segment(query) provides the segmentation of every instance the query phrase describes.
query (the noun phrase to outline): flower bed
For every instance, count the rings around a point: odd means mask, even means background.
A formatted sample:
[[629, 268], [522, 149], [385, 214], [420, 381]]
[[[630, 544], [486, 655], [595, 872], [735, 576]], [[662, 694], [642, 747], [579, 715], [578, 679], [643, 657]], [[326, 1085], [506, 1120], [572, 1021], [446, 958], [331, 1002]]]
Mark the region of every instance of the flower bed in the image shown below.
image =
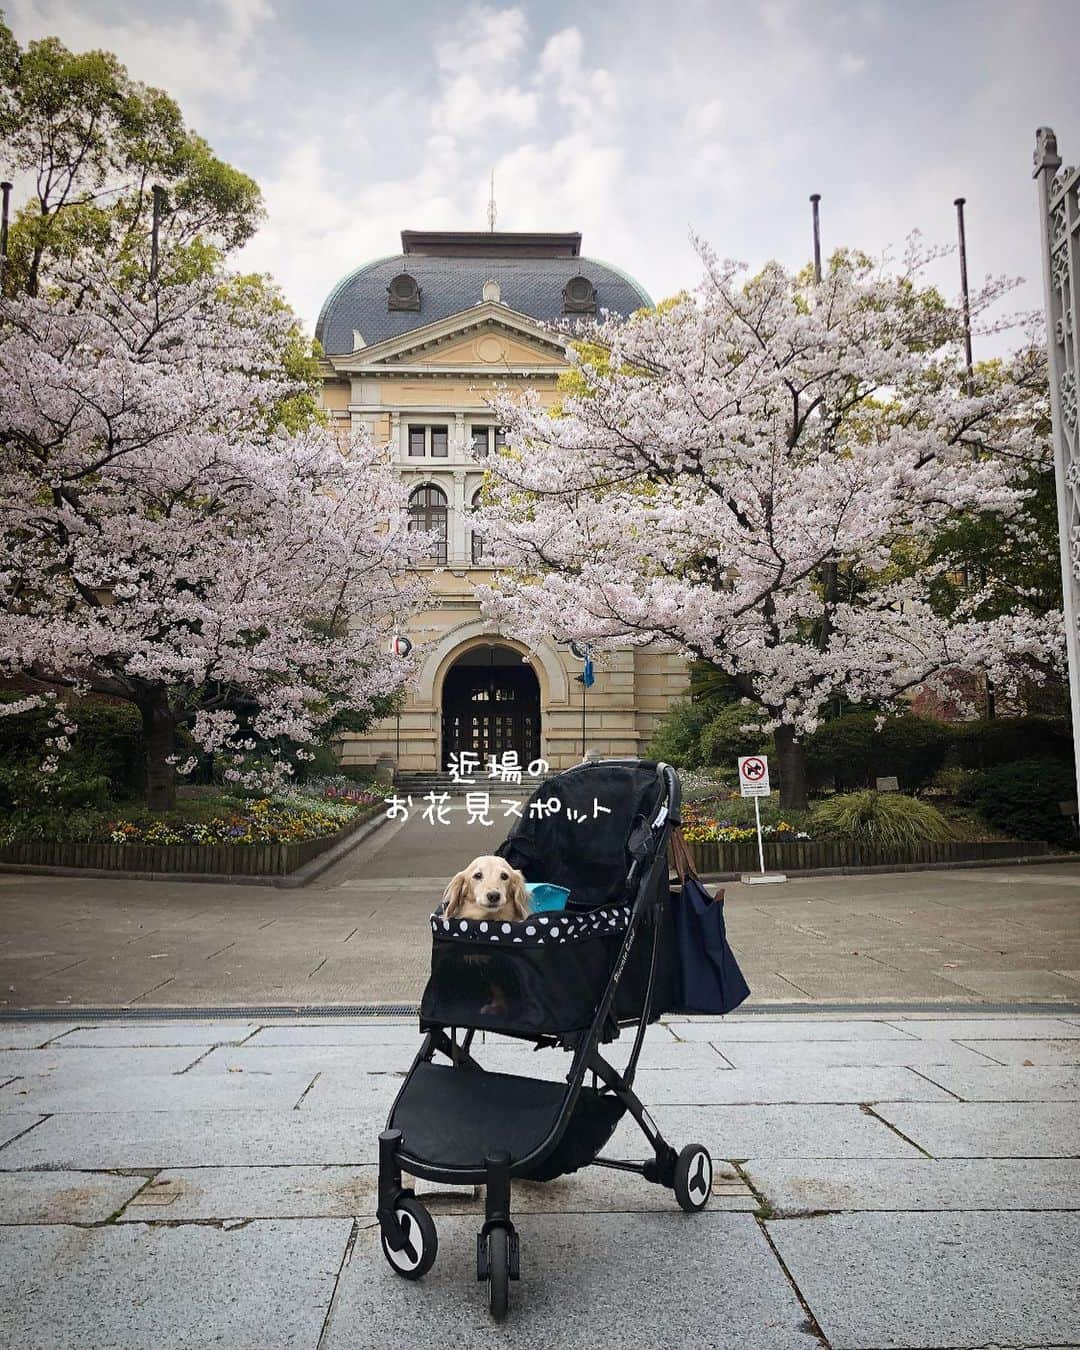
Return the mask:
[[320, 800], [297, 793], [254, 801], [203, 800], [183, 803], [186, 808], [159, 818], [144, 812], [131, 812], [122, 817], [102, 815], [100, 821], [88, 823], [80, 838], [12, 838], [0, 844], [0, 862], [24, 866], [75, 868], [159, 874], [175, 873], [232, 876], [278, 876], [295, 871], [384, 810], [381, 796], [362, 790], [343, 800], [332, 797]]
[[[766, 841], [764, 845], [765, 870], [795, 873], [805, 870], [918, 866], [1040, 856], [1053, 852], [1045, 841], [959, 841], [944, 843], [930, 842], [891, 848], [867, 846], [843, 840], [811, 840], [803, 838], [781, 843]], [[689, 844], [689, 849], [697, 870], [704, 874], [735, 874], [759, 870], [759, 858], [756, 840], [748, 843], [726, 843], [713, 840]]]

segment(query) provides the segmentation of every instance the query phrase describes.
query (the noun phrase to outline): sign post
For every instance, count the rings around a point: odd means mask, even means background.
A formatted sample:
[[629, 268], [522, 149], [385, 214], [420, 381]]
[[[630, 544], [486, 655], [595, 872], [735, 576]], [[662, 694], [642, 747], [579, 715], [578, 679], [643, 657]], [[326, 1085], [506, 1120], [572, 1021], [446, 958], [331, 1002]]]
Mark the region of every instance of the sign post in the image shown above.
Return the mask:
[[739, 757], [738, 763], [739, 781], [742, 798], [751, 797], [755, 800], [755, 813], [760, 871], [756, 873], [743, 873], [742, 881], [749, 884], [783, 883], [788, 879], [783, 873], [767, 873], [765, 868], [759, 800], [762, 796], [769, 796], [771, 791], [767, 758], [761, 755]]
[[[395, 634], [390, 639], [388, 646], [389, 653], [400, 658], [407, 658], [413, 649], [413, 643], [408, 637], [402, 634]], [[395, 763], [394, 767], [395, 775], [400, 773], [401, 749], [400, 733], [401, 729], [401, 704], [399, 691], [397, 699], [396, 714]]]

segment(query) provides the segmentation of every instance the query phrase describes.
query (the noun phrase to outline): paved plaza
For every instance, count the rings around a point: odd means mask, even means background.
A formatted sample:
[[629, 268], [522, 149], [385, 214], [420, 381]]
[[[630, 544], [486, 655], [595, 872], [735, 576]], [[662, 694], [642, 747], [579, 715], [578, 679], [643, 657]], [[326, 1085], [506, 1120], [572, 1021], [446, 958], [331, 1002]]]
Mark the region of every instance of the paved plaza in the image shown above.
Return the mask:
[[[630, 1347], [872, 1350], [876, 1347], [1060, 1347], [1080, 1344], [1080, 1014], [991, 1016], [974, 1010], [961, 1016], [754, 1015], [670, 1021], [650, 1031], [637, 1084], [672, 1143], [705, 1142], [719, 1162], [712, 1205], [702, 1216], [683, 1215], [669, 1193], [632, 1175], [593, 1168], [547, 1185], [515, 1186], [523, 1262], [507, 1325], [493, 1328], [473, 1269], [482, 1198], [465, 1191], [429, 1197], [441, 1239], [437, 1264], [419, 1285], [391, 1274], [379, 1250], [374, 1191], [377, 1134], [419, 1038], [413, 1021], [381, 1019], [0, 1021], [0, 1346], [5, 1350], [136, 1350], [217, 1345], [255, 1350], [337, 1350], [399, 1346]], [[489, 1037], [477, 1054], [490, 1068], [559, 1077], [567, 1059]], [[642, 1159], [643, 1136], [622, 1124], [606, 1153]]]
[[[426, 978], [429, 956], [427, 920], [449, 877], [474, 855], [492, 851], [511, 823], [496, 817], [492, 826], [467, 825], [459, 798], [449, 827], [430, 826], [414, 815], [406, 824], [386, 823], [305, 888], [44, 876], [0, 871], [0, 1008], [297, 1006], [416, 1003]], [[1080, 861], [1040, 865], [811, 878], [768, 887], [727, 886], [729, 935], [747, 974], [755, 1002], [1006, 1003], [1080, 1000], [1080, 866]]]

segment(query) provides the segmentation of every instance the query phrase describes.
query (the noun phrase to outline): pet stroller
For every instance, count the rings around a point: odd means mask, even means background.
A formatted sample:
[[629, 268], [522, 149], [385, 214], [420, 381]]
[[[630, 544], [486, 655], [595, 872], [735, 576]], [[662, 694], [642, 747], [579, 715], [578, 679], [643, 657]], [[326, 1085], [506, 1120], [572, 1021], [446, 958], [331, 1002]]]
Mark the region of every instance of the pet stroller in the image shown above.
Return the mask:
[[[437, 1257], [437, 1231], [428, 1210], [402, 1183], [402, 1171], [437, 1183], [486, 1186], [485, 1220], [477, 1238], [477, 1279], [488, 1283], [490, 1311], [500, 1321], [508, 1310], [509, 1283], [519, 1276], [519, 1244], [511, 1213], [511, 1179], [550, 1180], [591, 1164], [639, 1173], [645, 1180], [671, 1188], [684, 1211], [700, 1212], [711, 1198], [712, 1164], [708, 1150], [695, 1143], [675, 1152], [631, 1088], [647, 1025], [674, 1005], [674, 977], [667, 851], [671, 828], [679, 821], [680, 785], [671, 766], [636, 760], [588, 762], [550, 778], [533, 793], [498, 853], [530, 879], [569, 888], [565, 912], [532, 914], [520, 923], [449, 919], [434, 913], [431, 975], [420, 1005], [420, 1029], [427, 1034], [390, 1112], [387, 1128], [379, 1137], [378, 1216], [384, 1254], [397, 1275], [418, 1280]], [[563, 1082], [485, 1071], [472, 1052], [476, 1031], [488, 1031], [572, 1053]], [[642, 1163], [598, 1157], [626, 1111], [637, 1121], [654, 1155]], [[625, 1069], [617, 1070], [601, 1055], [601, 1044], [617, 1038], [621, 1026], [637, 1028]]]

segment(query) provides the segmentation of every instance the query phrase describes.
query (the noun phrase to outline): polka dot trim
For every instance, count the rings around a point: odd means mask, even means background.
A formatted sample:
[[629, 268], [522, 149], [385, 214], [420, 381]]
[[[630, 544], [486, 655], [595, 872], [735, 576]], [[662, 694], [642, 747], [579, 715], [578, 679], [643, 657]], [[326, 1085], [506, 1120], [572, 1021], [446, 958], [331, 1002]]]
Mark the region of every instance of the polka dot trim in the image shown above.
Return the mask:
[[520, 922], [503, 922], [494, 924], [487, 920], [458, 920], [452, 924], [444, 918], [441, 909], [431, 916], [432, 933], [437, 939], [470, 942], [486, 941], [520, 944], [529, 946], [556, 945], [624, 932], [628, 926], [632, 907], [627, 905], [579, 913], [535, 914]]

